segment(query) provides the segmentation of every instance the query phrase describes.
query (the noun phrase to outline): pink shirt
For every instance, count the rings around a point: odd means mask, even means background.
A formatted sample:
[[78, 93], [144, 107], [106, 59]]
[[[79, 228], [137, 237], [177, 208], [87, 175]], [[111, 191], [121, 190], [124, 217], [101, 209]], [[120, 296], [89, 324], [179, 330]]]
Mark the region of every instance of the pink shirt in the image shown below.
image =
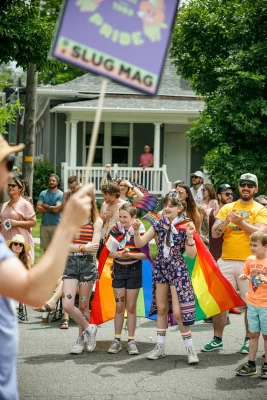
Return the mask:
[[5, 240], [11, 240], [15, 234], [20, 234], [24, 236], [25, 242], [31, 246], [31, 249], [29, 253], [32, 265], [34, 262], [34, 245], [33, 240], [31, 234], [31, 230], [29, 227], [28, 229], [20, 227], [12, 227], [8, 230], [5, 229], [3, 222], [8, 219], [12, 219], [17, 221], [22, 220], [28, 220], [34, 216], [35, 212], [33, 207], [31, 203], [22, 197], [20, 197], [19, 201], [13, 205], [13, 207], [8, 206], [8, 202], [4, 202], [1, 212], [1, 232]]
[[[152, 162], [153, 164], [154, 158], [153, 154], [149, 153], [145, 153], [140, 156], [140, 166], [142, 167], [146, 167]], [[152, 164], [151, 166], [153, 166]]]

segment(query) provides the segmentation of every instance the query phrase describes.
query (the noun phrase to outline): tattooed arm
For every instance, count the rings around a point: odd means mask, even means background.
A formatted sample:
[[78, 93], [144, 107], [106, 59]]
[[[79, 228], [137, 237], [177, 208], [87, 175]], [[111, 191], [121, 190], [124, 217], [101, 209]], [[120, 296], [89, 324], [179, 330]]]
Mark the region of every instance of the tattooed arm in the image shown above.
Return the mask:
[[224, 219], [226, 220], [217, 219], [212, 227], [212, 236], [213, 238], [217, 238], [221, 237], [224, 232], [225, 229], [229, 222], [228, 218]]

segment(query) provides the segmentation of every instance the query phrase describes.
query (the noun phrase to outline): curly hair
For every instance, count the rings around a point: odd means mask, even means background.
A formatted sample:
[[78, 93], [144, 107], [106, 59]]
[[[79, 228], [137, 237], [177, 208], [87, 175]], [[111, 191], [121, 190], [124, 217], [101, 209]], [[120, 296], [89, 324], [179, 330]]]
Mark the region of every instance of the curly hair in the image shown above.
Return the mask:
[[118, 198], [120, 197], [120, 192], [119, 187], [117, 183], [112, 181], [102, 186], [101, 190], [103, 194], [106, 194], [115, 195], [117, 199]]

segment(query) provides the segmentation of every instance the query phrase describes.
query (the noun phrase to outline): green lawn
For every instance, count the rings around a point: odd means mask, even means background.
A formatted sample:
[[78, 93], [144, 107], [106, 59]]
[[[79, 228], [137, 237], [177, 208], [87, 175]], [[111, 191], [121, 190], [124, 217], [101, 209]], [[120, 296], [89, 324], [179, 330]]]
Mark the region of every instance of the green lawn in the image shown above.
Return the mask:
[[37, 224], [32, 228], [32, 237], [36, 238], [40, 237], [40, 226], [41, 222], [42, 214], [38, 213], [36, 213]]

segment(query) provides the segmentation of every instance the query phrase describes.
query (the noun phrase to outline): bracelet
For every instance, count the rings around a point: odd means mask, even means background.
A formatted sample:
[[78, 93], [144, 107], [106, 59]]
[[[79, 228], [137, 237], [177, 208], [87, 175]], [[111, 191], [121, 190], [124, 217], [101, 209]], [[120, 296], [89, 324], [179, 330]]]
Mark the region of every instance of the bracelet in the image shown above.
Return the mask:
[[195, 246], [195, 242], [191, 244], [188, 243], [188, 240], [185, 241], [187, 242], [185, 242], [187, 246], [191, 247]]
[[81, 244], [79, 247], [79, 252], [83, 252], [83, 246]]

